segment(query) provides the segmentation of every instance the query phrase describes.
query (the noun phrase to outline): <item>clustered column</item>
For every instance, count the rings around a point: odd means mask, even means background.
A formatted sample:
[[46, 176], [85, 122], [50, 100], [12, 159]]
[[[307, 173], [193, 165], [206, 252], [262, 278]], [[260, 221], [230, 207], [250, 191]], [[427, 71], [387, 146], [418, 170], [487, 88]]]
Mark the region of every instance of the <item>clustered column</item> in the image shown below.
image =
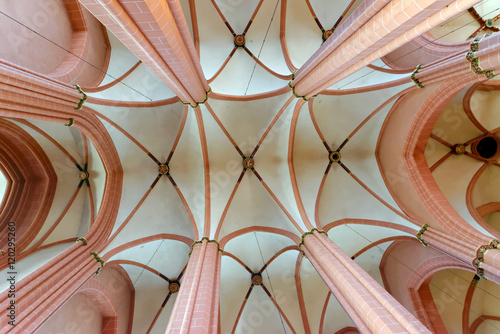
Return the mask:
[[484, 236], [483, 240], [479, 240], [469, 237], [465, 237], [461, 239], [454, 237], [447, 233], [440, 231], [425, 224], [417, 234], [417, 237], [424, 246], [432, 246], [472, 267], [476, 270], [478, 277], [491, 280], [500, 285], [500, 270], [494, 261], [495, 257], [500, 253], [498, 249], [499, 241], [488, 237]]
[[111, 232], [118, 211], [120, 199], [122, 171], [118, 154], [106, 129], [98, 119], [90, 114], [76, 110], [83, 107], [84, 95], [71, 86], [34, 73], [0, 59], [0, 116], [22, 119], [33, 119], [56, 122], [61, 124], [66, 123], [81, 128], [94, 143], [100, 155], [107, 172], [106, 185], [107, 192], [114, 195], [103, 198], [98, 219], [81, 242], [77, 242], [55, 258], [20, 281], [16, 285], [16, 320], [15, 327], [8, 326], [7, 307], [11, 301], [6, 290], [0, 294], [0, 333], [17, 333], [26, 332], [32, 333], [85, 282], [96, 270], [100, 265], [94, 261], [91, 251], [100, 252], [104, 243]]
[[[352, 14], [353, 20], [345, 23], [352, 25], [345, 29], [341, 26], [306, 63], [296, 74], [294, 79], [290, 84], [293, 88], [295, 95], [309, 98], [317, 94], [376, 60], [381, 58], [422, 34], [481, 1], [477, 0], [419, 0], [411, 1], [391, 0], [384, 8], [377, 7], [385, 4], [381, 1], [369, 1], [366, 6], [361, 6]], [[372, 14], [367, 22], [365, 14]], [[337, 37], [341, 40], [341, 44], [337, 41]], [[378, 5], [373, 8], [374, 4]]]
[[209, 240], [205, 237], [193, 244], [192, 250], [188, 264], [167, 328], [166, 333], [170, 334], [175, 333], [184, 333], [197, 334], [208, 333], [217, 334], [219, 322], [219, 292], [221, 260], [221, 251], [217, 242], [213, 240]]
[[301, 248], [311, 263], [362, 333], [432, 333], [410, 313], [383, 288], [366, 272], [350, 258], [333, 242], [329, 239], [326, 233], [314, 229], [310, 232], [306, 232], [302, 239]]
[[104, 1], [100, 0], [79, 0], [83, 5], [148, 67], [185, 103], [195, 106], [206, 101], [207, 95], [210, 89], [206, 80], [180, 4], [178, 0], [159, 1], [155, 0], [137, 0], [133, 1], [115, 0]]

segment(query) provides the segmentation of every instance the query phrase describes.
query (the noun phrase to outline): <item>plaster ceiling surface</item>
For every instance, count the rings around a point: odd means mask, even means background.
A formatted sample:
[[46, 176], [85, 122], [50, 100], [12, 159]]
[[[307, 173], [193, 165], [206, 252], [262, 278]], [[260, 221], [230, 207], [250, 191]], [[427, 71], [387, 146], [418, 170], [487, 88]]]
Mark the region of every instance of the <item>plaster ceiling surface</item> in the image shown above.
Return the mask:
[[[290, 129], [296, 101], [288, 104], [289, 92], [273, 97], [243, 101], [228, 101], [209, 98], [208, 106], [200, 106], [208, 146], [210, 173], [210, 236], [219, 240], [233, 232], [253, 226], [273, 227], [296, 233], [295, 223], [305, 230], [294, 196], [288, 163]], [[303, 106], [298, 117], [295, 141], [292, 146], [298, 186], [308, 217], [325, 225], [343, 218], [362, 218], [387, 221], [407, 226], [413, 225], [394, 213], [369, 193], [338, 165], [333, 165], [328, 177], [322, 178], [329, 163], [328, 154], [314, 126], [309, 109], [329, 145], [335, 150], [365, 118], [384, 102], [406, 86], [358, 95], [336, 96], [319, 96], [312, 105]], [[299, 305], [295, 275], [299, 252], [291, 248], [275, 258], [263, 272], [263, 285], [276, 300], [277, 306], [273, 304], [262, 287], [253, 287], [246, 304], [242, 307], [246, 295], [252, 286], [249, 272], [233, 258], [223, 256], [221, 282], [221, 333], [273, 332], [300, 333], [305, 331]], [[202, 153], [197, 119], [190, 109], [186, 113], [180, 104], [152, 108], [126, 108], [95, 105], [90, 106], [120, 126], [163, 163], [172, 150], [176, 138], [180, 136], [170, 162], [171, 174], [191, 211], [198, 231], [203, 230], [205, 203]], [[125, 226], [103, 253], [128, 242], [161, 233], [173, 233], [194, 239], [192, 223], [176, 190], [166, 177], [162, 177]], [[103, 120], [118, 150], [124, 170], [124, 180], [121, 205], [114, 231], [127, 219], [157, 175], [157, 165], [118, 130]], [[393, 104], [389, 104], [367, 123], [343, 149], [343, 161], [363, 182], [392, 206], [397, 207], [382, 180], [374, 154], [378, 135], [384, 119]], [[277, 78], [263, 69], [242, 49], [237, 49], [225, 67], [210, 84], [213, 91], [237, 96], [268, 92], [285, 86], [288, 82]], [[217, 73], [234, 47], [232, 36], [211, 2], [196, 1], [200, 38], [200, 58], [206, 77], [210, 79]], [[321, 321], [325, 332], [333, 332], [353, 324], [334, 297], [330, 298], [323, 319], [322, 312], [329, 291], [306, 259], [299, 269], [309, 327], [318, 332]], [[265, 1], [246, 35], [248, 49], [273, 71], [286, 76], [289, 72], [279, 44], [279, 2]], [[164, 240], [146, 243], [114, 255], [110, 260], [131, 260], [147, 265], [171, 279], [178, 278], [186, 264], [189, 247], [177, 241]], [[321, 34], [304, 2], [290, 1], [287, 8], [287, 39], [293, 64], [299, 68], [322, 43]], [[233, 255], [253, 272], [258, 272], [276, 254], [293, 245], [292, 240], [280, 235], [259, 232], [242, 235], [226, 243], [225, 252]], [[124, 265], [134, 284], [136, 292], [134, 332], [141, 333], [150, 325], [155, 313], [167, 294], [167, 285], [157, 276], [129, 265]], [[332, 239], [350, 255], [380, 239], [403, 234], [382, 227], [343, 226], [332, 229]], [[230, 4], [218, 2], [226, 18], [236, 32], [244, 30], [257, 1], [234, 1]], [[141, 64], [126, 84], [153, 100], [171, 97], [171, 93], [160, 84], [150, 90], [140, 83], [155, 81]], [[397, 79], [402, 75], [378, 73], [366, 69], [337, 84], [352, 88]], [[385, 246], [381, 244], [361, 255], [356, 261], [382, 284], [378, 267]], [[110, 67], [116, 77], [134, 64], [133, 58], [111, 37], [118, 51], [111, 55]], [[261, 141], [258, 152], [254, 156], [256, 170], [265, 182], [266, 188], [250, 170], [243, 171], [242, 159], [231, 143], [225, 131], [247, 157]], [[125, 100], [132, 100], [138, 96], [128, 87], [118, 85], [95, 96], [110, 99], [118, 99], [130, 92]], [[311, 5], [322, 14], [332, 3], [315, 1]], [[170, 299], [162, 313], [165, 323], [175, 299]], [[321, 14], [320, 19], [330, 26], [337, 20]], [[151, 331], [161, 333], [165, 329], [157, 323]], [[323, 182], [324, 187], [316, 208], [319, 187]], [[123, 67], [112, 63], [117, 62], [125, 58]]]
[[[453, 269], [437, 273], [432, 279], [430, 289], [436, 304], [438, 310], [449, 333], [461, 332], [461, 324], [454, 319], [457, 313], [462, 313], [462, 306], [458, 301], [464, 300], [469, 286], [469, 282], [473, 279], [473, 273], [457, 269]], [[493, 310], [499, 307], [499, 300], [494, 296], [498, 296], [499, 289], [498, 285], [489, 281], [480, 281], [477, 285], [471, 304], [470, 311], [470, 317], [471, 321], [477, 318], [479, 314], [491, 314]], [[482, 322], [475, 333], [488, 334], [498, 333], [500, 329], [496, 321], [487, 320]]]
[[[121, 261], [135, 288], [133, 333], [164, 333], [176, 297], [173, 293], [155, 324], [154, 318], [168, 294], [168, 282], [154, 271], [172, 280], [182, 276], [189, 258], [190, 244], [165, 237], [153, 241], [154, 236], [172, 234], [191, 240], [198, 240], [207, 223], [210, 228], [210, 238], [219, 240], [245, 228], [253, 231], [230, 239], [225, 246], [222, 260], [220, 302], [221, 333], [319, 333], [333, 333], [353, 323], [310, 264], [300, 253], [291, 239], [281, 234], [259, 232], [257, 227], [274, 227], [300, 236], [297, 227], [306, 230], [294, 188], [296, 184], [307, 219], [324, 226], [342, 219], [378, 220], [419, 229], [406, 219], [387, 188], [380, 172], [375, 153], [382, 125], [394, 102], [387, 104], [354, 133], [355, 129], [388, 100], [409, 86], [405, 85], [370, 92], [347, 95], [321, 95], [299, 108], [289, 92], [258, 99], [253, 94], [272, 92], [287, 85], [291, 71], [286, 63], [280, 42], [280, 25], [284, 20], [285, 38], [293, 67], [298, 68], [322, 45], [322, 33], [305, 1], [288, 0], [284, 10], [282, 0], [257, 1], [231, 0], [195, 1], [199, 38], [200, 62], [213, 92], [238, 97], [240, 102], [209, 97], [208, 103], [201, 106], [201, 116], [178, 102], [155, 107], [115, 107], [88, 103], [108, 131], [118, 152], [123, 170], [123, 183], [119, 212], [113, 228], [112, 240], [101, 255], [113, 252], [120, 246], [136, 242], [134, 246], [113, 255], [108, 261]], [[92, 206], [83, 187], [68, 212], [46, 243], [83, 235], [91, 222], [91, 211], [98, 215], [106, 174], [98, 153], [92, 143], [72, 129], [55, 129], [61, 125], [32, 122], [53, 137], [82, 164], [87, 150], [91, 189], [93, 193]], [[143, 64], [139, 64], [121, 83], [100, 92], [87, 94], [92, 97], [120, 101], [157, 101], [174, 97], [172, 91]], [[37, 131], [21, 124], [40, 143], [54, 165], [58, 178], [55, 201], [40, 237], [58, 218], [78, 184], [77, 171], [62, 152]], [[351, 223], [332, 228], [328, 235], [350, 256], [381, 239], [405, 236], [403, 232], [383, 227]], [[464, 180], [471, 178], [481, 163], [464, 157], [452, 157], [446, 163], [451, 165], [457, 159], [465, 159], [453, 175], [444, 164], [434, 176], [456, 210], [472, 224], [483, 230], [469, 215], [463, 196], [467, 183], [450, 181], [462, 178], [455, 174], [466, 173]], [[361, 2], [310, 0], [311, 7], [326, 30], [344, 21]], [[110, 61], [102, 86], [123, 75], [140, 61], [108, 31], [111, 48]], [[334, 85], [329, 91], [359, 87], [395, 80], [407, 74], [392, 74], [364, 68]], [[445, 123], [449, 142], [461, 142], [478, 135], [477, 130], [453, 108], [445, 111], [442, 117], [456, 119], [458, 129]], [[384, 242], [355, 257], [355, 261], [382, 285], [379, 262], [390, 242]], [[218, 13], [216, 5], [237, 34], [243, 32], [253, 14], [254, 19], [246, 35], [248, 50], [268, 68], [263, 68], [242, 48], [235, 48], [233, 36]], [[44, 250], [24, 260], [28, 273], [68, 246], [63, 244]], [[349, 137], [342, 150], [342, 163], [351, 173], [338, 164], [331, 164], [322, 137], [331, 150], [335, 150]], [[242, 167], [242, 158], [233, 143], [248, 157], [260, 145], [254, 156], [256, 173]], [[204, 158], [200, 128], [208, 143], [209, 183], [204, 177]], [[448, 151], [432, 142], [433, 150], [425, 154], [430, 164]], [[477, 111], [481, 122], [498, 124], [498, 114]], [[147, 152], [163, 163], [168, 160], [169, 174], [159, 177], [157, 164]], [[252, 286], [250, 274], [259, 272], [265, 265], [262, 286]], [[192, 33], [192, 22], [189, 1], [181, 1]], [[493, 93], [479, 92], [478, 98], [499, 100]], [[388, 68], [381, 60], [373, 65]], [[487, 192], [492, 196], [496, 191], [492, 186]], [[461, 103], [462, 93], [454, 103]], [[484, 5], [477, 10], [489, 11]], [[207, 206], [211, 212], [206, 219]], [[205, 195], [209, 185], [210, 196]]]

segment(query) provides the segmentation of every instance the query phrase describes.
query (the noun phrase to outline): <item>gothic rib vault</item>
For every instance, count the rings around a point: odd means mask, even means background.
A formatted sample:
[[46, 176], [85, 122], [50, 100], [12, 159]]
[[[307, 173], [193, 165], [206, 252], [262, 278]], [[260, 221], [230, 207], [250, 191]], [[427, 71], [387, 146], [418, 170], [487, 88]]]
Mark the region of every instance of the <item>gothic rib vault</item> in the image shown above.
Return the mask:
[[[242, 1], [157, 1], [43, 0], [28, 8], [20, 2], [0, 4], [3, 48], [0, 54], [0, 110], [2, 117], [0, 152], [6, 188], [0, 223], [4, 233], [9, 219], [18, 223], [18, 311], [15, 328], [6, 324], [7, 281], [0, 280], [2, 315], [0, 332], [164, 333], [184, 286], [197, 286], [185, 277], [190, 259], [198, 259], [192, 272], [210, 272], [216, 282], [219, 268], [210, 263], [220, 261], [219, 304], [209, 308], [215, 315], [209, 333], [357, 333], [355, 325], [365, 324], [360, 333], [385, 332], [381, 325], [366, 323], [371, 308], [354, 304], [343, 275], [329, 286], [324, 282], [328, 268], [320, 266], [322, 233], [307, 234], [313, 227], [328, 233], [328, 238], [434, 333], [499, 333], [500, 300], [498, 250], [487, 250], [481, 272], [471, 264], [477, 247], [499, 237], [498, 150], [485, 159], [471, 143], [458, 155], [455, 146], [487, 134], [496, 139], [500, 128], [498, 80], [471, 74], [465, 55], [471, 46], [468, 37], [482, 27], [481, 35], [496, 30], [482, 25], [463, 5], [473, 2], [476, 14], [488, 20], [500, 14], [496, 1], [407, 1], [433, 7], [407, 23], [412, 27], [442, 8], [444, 18], [457, 2], [463, 12], [428, 33], [416, 30], [417, 38], [401, 47], [392, 41], [407, 31], [394, 19], [393, 34], [380, 42], [392, 50], [380, 60], [371, 59], [380, 48], [372, 45], [352, 56], [345, 39], [334, 59], [348, 59], [338, 69], [319, 65], [313, 61], [330, 56], [333, 40], [356, 24], [352, 17], [376, 2], [372, 17], [382, 16], [382, 4], [395, 5], [400, 1], [328, 1], [320, 0]], [[40, 205], [35, 218], [14, 210], [17, 204], [7, 199], [23, 196], [52, 194], [51, 205]], [[478, 57], [499, 73], [498, 37], [496, 33], [479, 41]], [[9, 148], [6, 122], [37, 157], [39, 175], [19, 167], [36, 165], [20, 159], [22, 148]], [[432, 247], [424, 248], [415, 237], [423, 224], [431, 225], [422, 237]], [[336, 286], [345, 305], [354, 305], [347, 312], [329, 290]], [[360, 277], [365, 274], [340, 257], [337, 261]], [[477, 272], [491, 279], [470, 284]], [[425, 87], [421, 89], [409, 79], [412, 71]], [[185, 312], [176, 313], [197, 319], [196, 308]], [[7, 255], [2, 255], [2, 275], [7, 273]], [[196, 334], [195, 321], [183, 319]], [[156, 15], [157, 5], [170, 15]], [[378, 289], [374, 298], [387, 299]], [[455, 54], [463, 63], [453, 64]], [[423, 332], [410, 325], [404, 329]], [[92, 275], [105, 262], [99, 275]], [[318, 244], [307, 247], [314, 237]], [[198, 293], [197, 305], [204, 305]]]

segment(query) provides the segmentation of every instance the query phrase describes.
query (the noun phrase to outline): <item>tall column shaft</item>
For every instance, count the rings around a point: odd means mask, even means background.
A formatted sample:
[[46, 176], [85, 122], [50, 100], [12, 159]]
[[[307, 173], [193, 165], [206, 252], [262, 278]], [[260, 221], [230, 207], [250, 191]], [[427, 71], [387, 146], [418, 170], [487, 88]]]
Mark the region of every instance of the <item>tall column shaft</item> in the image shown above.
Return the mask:
[[486, 80], [486, 76], [482, 75], [476, 76], [471, 69], [471, 62], [467, 60], [466, 56], [471, 50], [471, 46], [477, 44], [477, 51], [474, 52], [474, 57], [480, 59], [479, 65], [482, 70], [487, 71], [500, 69], [500, 34], [496, 33], [490, 36], [485, 37], [476, 43], [472, 42], [472, 45], [464, 48], [463, 52], [448, 58], [444, 61], [439, 61], [428, 65], [424, 64], [420, 71], [415, 75], [424, 86], [444, 81], [451, 78], [469, 76], [471, 77], [471, 83]]
[[[498, 260], [500, 257], [500, 250], [495, 248], [491, 248], [490, 244], [493, 238], [486, 238], [483, 242], [466, 238], [460, 239], [431, 227], [428, 227], [420, 238], [428, 245], [438, 249], [447, 254], [458, 259], [478, 272], [479, 276], [484, 276], [500, 285], [500, 264]], [[478, 250], [484, 257], [479, 256], [481, 258], [479, 262], [474, 263], [478, 257]], [[483, 246], [484, 251], [480, 251]]]
[[429, 95], [415, 115], [403, 149], [405, 157], [405, 166], [408, 172], [408, 176], [420, 200], [425, 206], [434, 219], [446, 232], [442, 232], [432, 227], [433, 222], [428, 223], [432, 226], [423, 231], [422, 239], [432, 246], [460, 260], [483, 276], [500, 284], [500, 252], [496, 247], [493, 238], [478, 231], [452, 209], [435, 203], [448, 202], [442, 193], [432, 191], [435, 182], [425, 160], [421, 148], [427, 145], [428, 137], [443, 108], [456, 93], [468, 86], [486, 80], [500, 70], [500, 34], [496, 33], [490, 36], [482, 37], [474, 40], [460, 52], [444, 59], [422, 67], [412, 75], [412, 79], [420, 88], [441, 86]]
[[348, 256], [324, 234], [314, 230], [313, 235], [307, 235], [304, 239], [303, 249], [306, 255], [330, 289], [348, 313], [354, 312], [354, 314], [349, 314], [358, 327], [360, 326], [359, 318], [367, 328], [358, 328], [364, 333], [401, 333], [405, 332], [414, 333], [432, 333], [400, 304], [367, 273]]
[[[16, 283], [15, 300], [15, 327], [8, 324], [7, 309], [13, 299], [8, 296], [8, 289], [0, 294], [0, 333], [32, 333], [70, 297], [96, 270], [99, 266], [90, 254], [93, 251], [100, 252], [113, 227], [119, 208], [123, 172], [118, 154], [108, 133], [101, 121], [90, 113], [77, 111], [75, 108], [82, 97], [73, 87], [23, 69], [2, 60], [0, 64], [0, 116], [22, 119], [34, 119], [62, 123], [67, 123], [70, 117], [76, 122], [74, 126], [87, 135], [98, 151], [107, 174], [105, 186], [106, 191], [102, 199], [100, 210], [95, 222], [85, 236], [89, 243], [85, 246], [79, 241], [38, 269]], [[6, 257], [2, 257], [2, 261], [6, 261]]]
[[185, 274], [167, 327], [166, 333], [170, 334], [175, 333], [205, 334], [207, 333], [218, 334], [219, 306], [219, 292], [220, 276], [221, 256], [218, 245], [214, 242], [202, 239], [201, 243], [196, 244], [193, 248]]
[[205, 100], [208, 89], [208, 85], [201, 68], [189, 30], [178, 0], [161, 1], [149, 0], [126, 1], [122, 0], [79, 0], [82, 4], [148, 67], [184, 102], [194, 105]]
[[[0, 82], [5, 86], [11, 86], [22, 90], [27, 93], [34, 94], [34, 93], [43, 95], [47, 98], [53, 98], [57, 101], [69, 101], [76, 104], [81, 96], [75, 89], [69, 85], [27, 70], [0, 58]], [[1, 90], [6, 90], [3, 86]]]
[[364, 0], [353, 12], [333, 33], [328, 39], [304, 64], [297, 72], [295, 77], [298, 79], [304, 77], [331, 53], [359, 29], [388, 3], [392, 0]]
[[[297, 95], [304, 96], [308, 98], [315, 95], [353, 73], [396, 49], [420, 35], [479, 2], [481, 0], [425, 0], [407, 1], [393, 0], [377, 13], [337, 47], [332, 50], [331, 46], [335, 41], [327, 40], [321, 48], [330, 51], [326, 57], [324, 51], [318, 51], [306, 64], [305, 71], [299, 71], [292, 82]], [[315, 57], [321, 58], [321, 61], [316, 61]], [[409, 30], [408, 27], [416, 27]]]

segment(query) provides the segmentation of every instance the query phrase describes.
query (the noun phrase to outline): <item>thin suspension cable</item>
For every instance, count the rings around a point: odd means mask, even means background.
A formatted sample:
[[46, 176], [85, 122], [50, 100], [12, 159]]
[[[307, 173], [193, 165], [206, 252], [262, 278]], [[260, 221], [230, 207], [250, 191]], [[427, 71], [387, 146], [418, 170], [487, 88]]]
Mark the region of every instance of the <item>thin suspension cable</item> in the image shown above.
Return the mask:
[[[432, 41], [430, 41], [425, 44], [415, 49], [404, 54], [390, 62], [386, 63], [385, 62], [383, 66], [379, 66], [382, 68], [389, 68], [389, 64], [392, 64], [401, 59], [423, 48], [423, 47], [432, 43]], [[454, 32], [459, 30], [477, 21], [473, 20], [469, 22], [453, 30], [452, 30], [437, 38], [434, 40], [439, 40]], [[336, 89], [339, 90], [349, 85], [354, 82], [371, 74], [375, 72], [377, 72], [377, 70], [373, 70], [359, 77], [354, 79], [338, 88]], [[468, 14], [468, 12], [463, 12], [463, 13], [459, 15], [452, 19], [453, 20], [464, 15]], [[500, 7], [497, 8], [485, 14], [486, 15], [490, 14], [500, 9]], [[482, 3], [485, 3], [492, 0], [487, 0]]]
[[[160, 244], [155, 251], [146, 264], [146, 266], [149, 266], [149, 264], [152, 260], [165, 240], [163, 238]], [[132, 284], [132, 285], [135, 289], [135, 286], [139, 279], [142, 275], [146, 269], [144, 268], [142, 268], [142, 270], [137, 278]], [[110, 322], [107, 322], [106, 326], [102, 329], [101, 334], [103, 334], [106, 330], [106, 329]], [[121, 305], [118, 305], [117, 310], [123, 305], [123, 301], [119, 304]], [[182, 276], [182, 273], [181, 274]]]
[[[254, 235], [256, 239], [259, 250], [264, 267], [266, 265], [266, 261], [264, 259], [260, 245], [260, 244], [257, 237], [256, 232], [254, 232]], [[275, 294], [273, 288], [269, 275], [268, 270], [266, 270], [266, 275], [268, 279], [273, 298], [275, 298]], [[286, 334], [286, 330], [283, 321], [283, 319], [280, 312], [278, 312], [281, 322], [284, 333]]]
[[[272, 16], [265, 35], [260, 49], [257, 58], [259, 59], [263, 48], [267, 38], [270, 28], [275, 16], [278, 5], [280, 0], [277, 0], [276, 5], [274, 9], [273, 14]], [[247, 85], [244, 95], [247, 95], [248, 90], [254, 74], [257, 65], [257, 61], [254, 65], [251, 75], [251, 76]]]
[[[81, 60], [87, 64], [91, 66], [100, 72], [116, 81], [118, 79], [99, 68], [94, 65], [88, 61], [80, 57], [74, 53], [60, 45], [43, 35], [19, 21], [2, 11], [0, 11], [0, 14], [2, 14], [8, 18], [39, 36], [73, 56]], [[120, 83], [151, 101], [153, 101], [152, 99], [134, 88], [125, 83], [120, 80]]]

